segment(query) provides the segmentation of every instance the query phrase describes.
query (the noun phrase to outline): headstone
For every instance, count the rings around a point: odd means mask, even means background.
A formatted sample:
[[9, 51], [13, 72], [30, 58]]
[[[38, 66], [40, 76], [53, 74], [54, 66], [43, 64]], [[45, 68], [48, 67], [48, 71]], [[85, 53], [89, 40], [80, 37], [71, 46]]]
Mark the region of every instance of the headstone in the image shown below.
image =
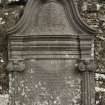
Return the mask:
[[8, 68], [10, 79], [10, 105], [94, 105], [94, 66], [94, 38], [96, 31], [88, 27], [82, 20], [77, 9], [74, 4], [75, 4], [73, 0], [29, 0], [24, 11], [24, 14], [18, 23], [12, 29], [8, 30], [9, 39], [8, 40], [8, 56], [9, 60], [7, 68]]

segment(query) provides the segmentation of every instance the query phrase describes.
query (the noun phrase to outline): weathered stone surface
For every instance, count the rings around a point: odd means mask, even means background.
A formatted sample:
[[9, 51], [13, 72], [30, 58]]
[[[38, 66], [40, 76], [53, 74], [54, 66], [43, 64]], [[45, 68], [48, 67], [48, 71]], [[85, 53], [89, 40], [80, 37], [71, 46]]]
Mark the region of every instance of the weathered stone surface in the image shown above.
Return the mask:
[[[71, 104], [78, 105], [80, 102], [81, 87], [80, 84], [81, 80], [80, 75], [75, 69], [73, 65], [75, 65], [75, 60], [73, 63], [71, 60], [67, 61], [68, 60], [63, 61], [59, 60], [49, 60], [45, 61], [41, 60], [32, 60], [32, 59], [26, 61], [27, 68], [24, 73], [17, 73], [14, 78], [15, 91], [15, 98], [14, 96], [15, 103], [19, 103], [16, 105], [22, 105], [20, 104], [28, 105], [32, 104], [33, 105], [66, 105], [64, 104], [70, 105], [68, 104], [73, 105]], [[72, 64], [72, 69], [71, 67]], [[11, 104], [13, 105], [13, 103]], [[13, 96], [13, 93], [12, 94]]]
[[[81, 105], [79, 104], [88, 105], [94, 105], [94, 90], [91, 94], [91, 90], [93, 90], [93, 85], [94, 81], [90, 72], [88, 72], [81, 74], [76, 68], [77, 60], [80, 59], [93, 58], [94, 54], [93, 53], [93, 45], [94, 35], [96, 31], [91, 29], [83, 22], [79, 16], [76, 7], [75, 9], [74, 1], [70, 1], [64, 0], [60, 1], [56, 0], [47, 0], [44, 2], [36, 0], [29, 1], [23, 16], [19, 22], [16, 27], [8, 31], [8, 34], [13, 33], [9, 37], [8, 45], [9, 51], [8, 53], [9, 61], [14, 61], [24, 60], [25, 68], [24, 72], [20, 72], [16, 69], [10, 73], [10, 105]], [[20, 67], [19, 63], [17, 67]], [[82, 100], [81, 96], [84, 97]], [[88, 80], [92, 80], [91, 82]], [[81, 92], [81, 88], [83, 89]], [[83, 84], [82, 86], [81, 81]]]

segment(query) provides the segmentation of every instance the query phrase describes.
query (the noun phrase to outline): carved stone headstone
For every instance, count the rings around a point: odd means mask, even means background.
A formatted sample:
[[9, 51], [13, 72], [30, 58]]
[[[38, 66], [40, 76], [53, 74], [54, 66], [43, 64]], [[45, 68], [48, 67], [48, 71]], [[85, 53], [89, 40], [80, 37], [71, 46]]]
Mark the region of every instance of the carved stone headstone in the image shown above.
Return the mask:
[[24, 11], [24, 14], [18, 23], [12, 29], [8, 30], [9, 39], [8, 42], [8, 56], [9, 60], [7, 68], [10, 73], [10, 105], [94, 105], [94, 68], [92, 64], [94, 65], [94, 36], [97, 32], [94, 30], [89, 28], [81, 19], [77, 9], [74, 4], [75, 4], [73, 0], [29, 0]]

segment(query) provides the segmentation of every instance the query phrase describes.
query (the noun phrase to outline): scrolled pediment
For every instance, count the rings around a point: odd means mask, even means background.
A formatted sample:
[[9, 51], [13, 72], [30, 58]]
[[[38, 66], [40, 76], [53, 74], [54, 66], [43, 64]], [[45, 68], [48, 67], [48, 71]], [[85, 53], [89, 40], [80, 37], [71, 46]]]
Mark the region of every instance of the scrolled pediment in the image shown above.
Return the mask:
[[74, 0], [45, 0], [43, 3], [42, 0], [29, 0], [25, 9], [24, 14], [18, 23], [12, 28], [8, 30], [8, 34], [16, 33], [33, 34], [50, 34], [48, 33], [54, 34], [54, 33], [58, 34], [62, 33], [66, 34], [70, 33], [73, 34], [77, 33], [78, 34], [87, 34], [85, 33], [91, 34], [95, 34], [97, 33], [96, 30], [92, 29], [85, 24], [82, 20], [79, 14], [78, 10], [75, 5], [74, 2]]

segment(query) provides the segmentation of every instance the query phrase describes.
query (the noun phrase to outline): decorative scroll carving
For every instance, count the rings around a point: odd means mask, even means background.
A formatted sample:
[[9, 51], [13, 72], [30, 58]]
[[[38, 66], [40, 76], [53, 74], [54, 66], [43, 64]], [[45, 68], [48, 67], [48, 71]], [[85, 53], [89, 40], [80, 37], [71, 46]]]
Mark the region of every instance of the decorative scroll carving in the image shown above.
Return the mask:
[[[78, 10], [76, 6], [75, 5], [74, 0], [62, 0], [58, 0], [60, 2], [62, 1], [62, 3], [67, 13], [67, 18], [68, 16], [70, 23], [72, 20], [75, 27], [75, 28], [79, 28], [76, 30], [79, 30], [81, 32], [86, 32], [90, 34], [96, 34], [97, 32], [97, 31], [90, 28], [83, 22], [78, 12]], [[29, 27], [31, 23], [29, 22], [31, 21], [27, 21], [28, 19], [33, 18], [33, 13], [35, 13], [37, 9], [36, 10], [37, 5], [41, 4], [40, 3], [40, 0], [28, 0], [27, 6], [26, 7], [28, 8], [25, 8], [24, 13], [21, 19], [20, 20], [13, 28], [9, 29], [7, 33], [10, 34], [12, 34], [20, 31], [21, 33], [23, 28], [23, 25], [26, 26], [28, 26], [25, 24], [28, 24]], [[49, 1], [47, 0], [43, 0], [44, 2]], [[34, 5], [35, 9], [32, 9]], [[53, 0], [53, 1], [57, 1], [57, 0]], [[52, 0], [48, 0], [50, 1], [52, 1]], [[30, 18], [29, 16], [30, 13]]]
[[80, 60], [79, 65], [78, 64], [79, 71], [84, 72], [84, 71], [95, 72], [96, 68], [96, 66], [93, 60]]
[[25, 65], [24, 61], [16, 60], [12, 61], [10, 61], [7, 66], [7, 70], [11, 72], [21, 72], [25, 70]]

